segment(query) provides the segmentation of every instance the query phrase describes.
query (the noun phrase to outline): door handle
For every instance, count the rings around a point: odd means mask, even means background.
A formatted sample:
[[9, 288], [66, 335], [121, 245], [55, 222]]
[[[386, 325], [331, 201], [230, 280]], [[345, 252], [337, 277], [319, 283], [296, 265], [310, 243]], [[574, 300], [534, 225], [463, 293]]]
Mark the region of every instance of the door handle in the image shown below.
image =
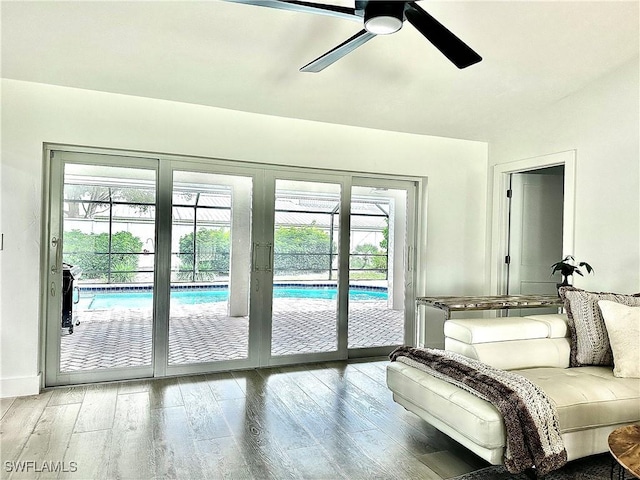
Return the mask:
[[267, 245], [266, 243], [267, 253], [267, 266], [266, 271], [271, 272], [273, 271], [273, 244], [269, 243]]
[[52, 246], [55, 248], [54, 263], [51, 267], [51, 274], [54, 275], [60, 273], [61, 263], [61, 258], [62, 250], [60, 247], [61, 242], [60, 238], [53, 237], [51, 241]]

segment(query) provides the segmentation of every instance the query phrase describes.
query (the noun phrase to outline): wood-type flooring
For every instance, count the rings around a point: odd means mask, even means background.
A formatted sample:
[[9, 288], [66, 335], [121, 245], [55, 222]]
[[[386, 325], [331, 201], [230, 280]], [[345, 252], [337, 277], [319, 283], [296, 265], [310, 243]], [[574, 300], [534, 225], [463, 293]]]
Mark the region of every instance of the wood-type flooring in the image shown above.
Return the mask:
[[294, 479], [444, 479], [487, 466], [485, 462], [395, 403], [385, 383], [386, 360], [359, 362], [339, 362], [181, 377], [47, 389], [37, 396], [2, 399], [0, 403], [2, 419], [0, 428], [2, 469], [0, 477], [10, 479], [36, 478], [85, 479]]

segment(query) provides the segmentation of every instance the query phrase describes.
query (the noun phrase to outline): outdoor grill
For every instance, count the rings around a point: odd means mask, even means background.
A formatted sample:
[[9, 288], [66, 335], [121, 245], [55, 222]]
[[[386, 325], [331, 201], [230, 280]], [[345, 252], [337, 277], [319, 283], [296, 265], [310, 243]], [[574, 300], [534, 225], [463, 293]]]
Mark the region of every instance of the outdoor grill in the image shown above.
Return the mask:
[[[80, 295], [78, 286], [74, 287], [74, 280], [78, 280], [82, 272], [81, 268], [77, 266], [73, 266], [69, 264], [63, 263], [63, 279], [62, 302], [62, 308], [61, 327], [69, 329], [69, 334], [72, 334], [74, 329], [73, 305], [78, 303]], [[77, 290], [78, 294], [77, 298], [74, 302], [74, 290]], [[76, 327], [80, 322], [76, 319], [75, 323]]]

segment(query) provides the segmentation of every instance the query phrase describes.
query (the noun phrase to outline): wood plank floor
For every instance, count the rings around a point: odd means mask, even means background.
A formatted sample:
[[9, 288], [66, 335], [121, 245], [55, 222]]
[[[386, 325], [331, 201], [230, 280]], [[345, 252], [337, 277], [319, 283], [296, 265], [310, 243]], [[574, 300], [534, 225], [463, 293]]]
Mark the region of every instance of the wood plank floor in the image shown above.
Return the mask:
[[395, 403], [385, 383], [386, 360], [369, 362], [339, 362], [130, 382], [91, 385], [47, 390], [37, 396], [5, 399], [0, 403], [2, 478], [119, 479], [229, 479], [414, 479], [441, 480], [486, 466], [485, 462]]

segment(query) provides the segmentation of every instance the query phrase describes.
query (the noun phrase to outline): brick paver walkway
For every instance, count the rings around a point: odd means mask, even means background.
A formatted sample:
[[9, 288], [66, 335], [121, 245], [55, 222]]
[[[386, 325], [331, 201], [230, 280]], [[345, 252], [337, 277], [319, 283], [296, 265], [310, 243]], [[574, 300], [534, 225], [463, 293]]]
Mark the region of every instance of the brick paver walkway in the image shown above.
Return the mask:
[[[64, 328], [61, 339], [61, 371], [65, 372], [109, 368], [150, 365], [152, 357], [152, 311], [148, 309], [79, 310], [78, 317], [81, 322], [70, 336]], [[248, 317], [226, 317], [226, 302], [217, 302], [208, 304], [172, 306], [169, 337], [169, 363], [174, 365], [246, 358], [248, 351]], [[273, 313], [272, 356], [331, 351], [337, 348], [335, 301], [308, 299], [282, 299], [274, 301]], [[404, 321], [403, 312], [388, 309], [386, 301], [364, 301], [350, 303], [349, 322], [349, 348], [403, 344]]]

